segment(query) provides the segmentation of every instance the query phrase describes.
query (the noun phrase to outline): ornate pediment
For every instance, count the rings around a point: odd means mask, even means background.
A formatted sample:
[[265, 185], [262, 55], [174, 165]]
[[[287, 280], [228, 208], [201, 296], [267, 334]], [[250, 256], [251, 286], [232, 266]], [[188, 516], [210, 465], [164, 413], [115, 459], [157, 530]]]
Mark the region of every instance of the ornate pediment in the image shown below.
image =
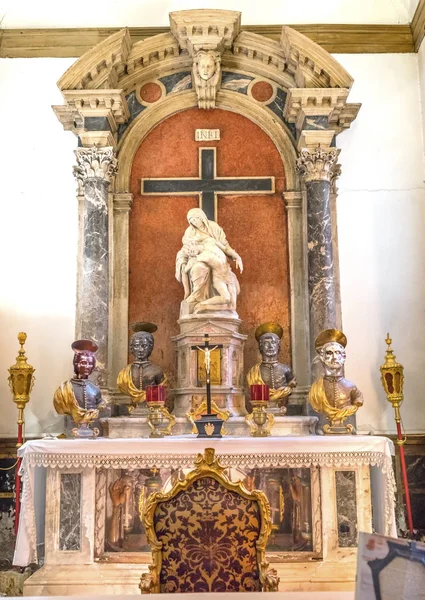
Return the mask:
[[[241, 13], [236, 11], [207, 9], [170, 12], [171, 31], [132, 44], [128, 29], [124, 29], [112, 35], [87, 52], [70, 67], [58, 82], [66, 103], [66, 107], [53, 107], [65, 129], [74, 131], [84, 145], [95, 140], [117, 145], [130, 124], [145, 110], [152, 111], [175, 93], [177, 111], [187, 107], [181, 96], [191, 94], [191, 102], [196, 100], [198, 107], [206, 109], [229, 104], [227, 93], [235, 94], [235, 106], [240, 106], [236, 94], [243, 94], [252, 104], [255, 111], [260, 111], [259, 105], [282, 123], [292, 136], [294, 145], [299, 145], [302, 131], [326, 129], [329, 133], [326, 140], [349, 126], [359, 110], [360, 104], [347, 104], [347, 95], [354, 81], [335, 58], [313, 41], [290, 27], [284, 26], [279, 43], [260, 35], [241, 30]], [[258, 100], [253, 92], [257, 83], [270, 90], [269, 100]], [[102, 124], [103, 129], [101, 135], [93, 134], [92, 130], [96, 123]], [[141, 92], [148, 85], [151, 96], [145, 101]]]

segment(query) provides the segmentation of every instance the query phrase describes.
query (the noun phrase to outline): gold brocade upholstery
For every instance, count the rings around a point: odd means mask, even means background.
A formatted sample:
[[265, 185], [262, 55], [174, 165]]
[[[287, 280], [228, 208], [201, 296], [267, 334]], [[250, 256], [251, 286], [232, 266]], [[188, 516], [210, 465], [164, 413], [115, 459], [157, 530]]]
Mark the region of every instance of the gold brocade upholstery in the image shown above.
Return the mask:
[[149, 543], [153, 551], [153, 563], [150, 575], [142, 575], [141, 592], [181, 593], [218, 592], [273, 591], [277, 586], [278, 580], [274, 572], [265, 573], [267, 565], [264, 561], [265, 546], [271, 530], [270, 509], [265, 493], [255, 490], [251, 493], [240, 483], [232, 483], [223, 472], [224, 468], [214, 458], [214, 450], [206, 449], [204, 458], [199, 454], [195, 469], [182, 480], [177, 481], [168, 494], [156, 493], [149, 496], [143, 516]]

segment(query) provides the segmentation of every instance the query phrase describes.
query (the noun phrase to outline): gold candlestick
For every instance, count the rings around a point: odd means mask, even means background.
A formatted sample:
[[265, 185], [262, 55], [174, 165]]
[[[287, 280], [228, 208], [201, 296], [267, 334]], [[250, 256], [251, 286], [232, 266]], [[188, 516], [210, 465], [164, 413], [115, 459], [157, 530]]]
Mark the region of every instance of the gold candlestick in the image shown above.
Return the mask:
[[274, 423], [274, 416], [266, 411], [267, 401], [261, 400], [251, 400], [252, 408], [253, 406], [252, 413], [246, 416], [246, 421], [250, 428], [250, 435], [254, 437], [265, 437], [270, 436], [271, 432], [270, 430]]
[[[149, 413], [147, 419], [148, 424], [151, 430], [150, 438], [161, 438], [167, 435], [171, 435], [171, 430], [177, 420], [174, 415], [170, 414], [165, 406], [163, 401], [147, 401], [146, 403], [149, 408]], [[168, 420], [168, 426], [164, 429], [160, 428], [164, 424], [164, 420]]]

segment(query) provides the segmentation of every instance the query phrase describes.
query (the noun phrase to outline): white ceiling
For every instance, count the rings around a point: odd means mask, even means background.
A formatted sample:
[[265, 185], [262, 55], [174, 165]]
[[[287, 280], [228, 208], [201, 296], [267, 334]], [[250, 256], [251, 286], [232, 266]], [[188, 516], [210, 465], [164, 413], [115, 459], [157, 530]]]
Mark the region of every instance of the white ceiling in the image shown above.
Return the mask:
[[405, 24], [411, 21], [419, 0], [219, 0], [73, 0], [69, 3], [62, 0], [0, 0], [1, 28], [8, 28], [83, 27], [162, 26], [168, 25], [168, 12], [193, 8], [214, 8], [238, 10], [242, 12], [242, 24], [311, 24], [316, 23], [357, 24]]

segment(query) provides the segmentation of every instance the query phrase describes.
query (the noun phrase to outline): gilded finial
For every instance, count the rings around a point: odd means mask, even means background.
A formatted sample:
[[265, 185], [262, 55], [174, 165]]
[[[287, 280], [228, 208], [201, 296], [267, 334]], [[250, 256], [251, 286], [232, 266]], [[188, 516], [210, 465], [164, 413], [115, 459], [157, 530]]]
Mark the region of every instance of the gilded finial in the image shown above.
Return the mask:
[[392, 338], [391, 338], [389, 333], [387, 333], [386, 341], [387, 347], [385, 358], [385, 362], [383, 366], [383, 368], [395, 367], [400, 367], [399, 363], [397, 363], [395, 354], [394, 353], [391, 347], [392, 342]]

